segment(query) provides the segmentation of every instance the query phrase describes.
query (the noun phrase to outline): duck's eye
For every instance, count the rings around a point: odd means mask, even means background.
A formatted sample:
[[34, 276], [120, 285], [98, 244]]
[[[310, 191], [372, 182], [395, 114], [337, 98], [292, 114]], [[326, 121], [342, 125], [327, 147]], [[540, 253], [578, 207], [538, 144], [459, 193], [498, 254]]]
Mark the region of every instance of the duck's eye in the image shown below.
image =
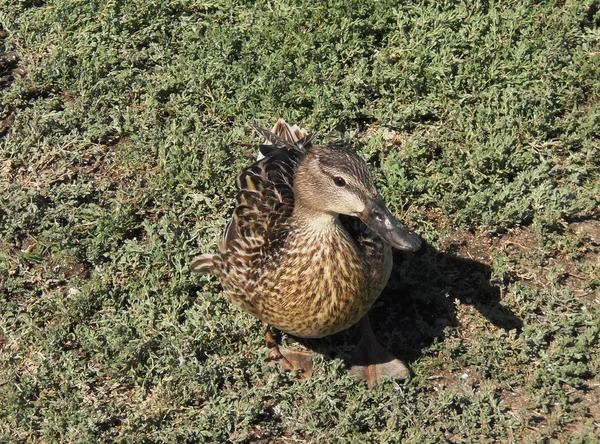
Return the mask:
[[339, 176], [335, 176], [337, 177], [334, 177], [334, 182], [336, 186], [341, 187], [345, 186], [346, 184], [346, 182], [344, 178]]

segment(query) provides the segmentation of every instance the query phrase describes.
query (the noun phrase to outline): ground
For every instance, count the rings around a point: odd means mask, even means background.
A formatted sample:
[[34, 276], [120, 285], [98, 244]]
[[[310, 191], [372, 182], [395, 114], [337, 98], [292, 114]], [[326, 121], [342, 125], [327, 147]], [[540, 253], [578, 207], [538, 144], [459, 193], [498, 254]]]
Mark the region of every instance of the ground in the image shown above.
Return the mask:
[[[600, 83], [600, 5], [594, 1], [526, 2], [314, 2], [72, 1], [0, 1], [0, 440], [14, 442], [595, 442], [600, 434]], [[255, 158], [257, 138], [247, 124], [272, 125], [279, 116], [318, 132], [317, 143], [342, 138], [368, 162], [376, 183], [392, 212], [423, 237], [427, 245], [417, 254], [396, 252], [392, 278], [370, 314], [375, 333], [383, 344], [408, 363], [414, 376], [407, 382], [386, 381], [373, 391], [347, 374], [346, 361], [357, 339], [354, 330], [306, 344], [317, 352], [313, 378], [303, 382], [268, 365], [262, 325], [223, 299], [216, 279], [189, 273], [191, 257], [214, 249], [233, 207], [236, 175]]]

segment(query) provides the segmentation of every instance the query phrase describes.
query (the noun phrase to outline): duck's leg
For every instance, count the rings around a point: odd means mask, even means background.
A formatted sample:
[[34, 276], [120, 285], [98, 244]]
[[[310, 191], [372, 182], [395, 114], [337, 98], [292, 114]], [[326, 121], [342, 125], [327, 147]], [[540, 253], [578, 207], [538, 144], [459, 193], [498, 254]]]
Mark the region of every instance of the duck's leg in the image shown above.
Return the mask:
[[300, 368], [298, 375], [302, 379], [311, 377], [313, 369], [312, 353], [310, 352], [292, 350], [282, 346], [279, 346], [274, 338], [269, 325], [266, 325], [266, 344], [269, 349], [267, 353], [267, 361], [278, 361], [283, 369], [286, 371], [293, 371]]
[[388, 376], [392, 378], [402, 380], [410, 378], [410, 372], [406, 365], [387, 350], [376, 340], [367, 314], [359, 321], [359, 325], [362, 337], [356, 347], [352, 355], [352, 364], [350, 373], [367, 382], [369, 388], [375, 387], [383, 376]]

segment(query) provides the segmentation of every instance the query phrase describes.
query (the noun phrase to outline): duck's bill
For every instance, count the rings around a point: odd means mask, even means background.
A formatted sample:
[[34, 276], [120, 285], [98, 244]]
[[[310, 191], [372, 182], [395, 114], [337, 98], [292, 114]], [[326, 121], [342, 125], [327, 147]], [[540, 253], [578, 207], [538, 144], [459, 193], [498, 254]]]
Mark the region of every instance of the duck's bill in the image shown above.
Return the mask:
[[400, 250], [411, 251], [416, 251], [420, 249], [421, 245], [421, 238], [416, 234], [407, 228], [397, 219], [391, 214], [381, 199], [371, 201], [363, 213], [359, 216], [367, 226], [381, 237], [385, 241], [392, 246]]

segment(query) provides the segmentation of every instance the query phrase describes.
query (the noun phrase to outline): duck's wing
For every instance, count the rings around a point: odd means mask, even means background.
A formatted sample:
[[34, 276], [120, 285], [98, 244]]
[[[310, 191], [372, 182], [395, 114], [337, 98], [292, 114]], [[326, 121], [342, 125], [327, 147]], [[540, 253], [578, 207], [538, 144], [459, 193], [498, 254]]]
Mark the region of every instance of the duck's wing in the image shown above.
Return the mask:
[[255, 126], [256, 131], [267, 139], [272, 145], [261, 145], [261, 151], [265, 156], [243, 171], [237, 178], [238, 193], [236, 199], [236, 207], [219, 246], [219, 250], [222, 255], [236, 246], [248, 249], [270, 247], [274, 248], [284, 241], [288, 231], [287, 224], [292, 215], [294, 206], [294, 194], [293, 189], [295, 170], [314, 136], [309, 134], [304, 130], [295, 129], [280, 119], [273, 129], [277, 134]]
[[263, 244], [268, 241], [277, 224], [285, 224], [293, 212], [294, 203], [293, 180], [300, 153], [290, 150], [276, 149], [267, 156], [243, 171], [237, 178], [238, 192], [236, 199], [236, 206], [231, 219], [225, 231], [219, 250], [223, 254], [233, 245], [235, 240], [242, 238], [248, 244]]
[[[227, 225], [223, 236], [218, 245], [218, 254], [203, 254], [193, 259], [190, 266], [192, 271], [200, 273], [209, 272], [227, 275], [230, 266], [236, 266], [241, 273], [249, 272], [259, 263], [266, 247], [276, 248], [284, 242], [288, 232], [287, 227], [293, 212], [294, 204], [293, 182], [295, 170], [301, 156], [300, 152], [283, 148], [275, 148], [268, 155], [244, 170], [237, 178], [238, 193], [233, 214]], [[252, 281], [249, 276], [246, 281]]]
[[290, 126], [281, 118], [270, 132], [260, 127], [252, 127], [266, 139], [266, 144], [260, 146], [261, 157], [254, 164], [242, 171], [237, 179], [238, 193], [236, 199], [236, 207], [219, 244], [217, 254], [203, 254], [193, 259], [190, 267], [193, 272], [215, 272], [215, 266], [223, 266], [228, 262], [227, 257], [241, 268], [248, 268], [251, 263], [258, 259], [263, 252], [277, 250], [283, 243], [287, 237], [294, 206], [294, 195], [293, 188], [295, 171], [300, 161], [315, 135], [295, 125]]
[[375, 264], [383, 261], [385, 243], [380, 237], [358, 218], [353, 216], [339, 214], [339, 221], [346, 230], [363, 256], [367, 258]]

